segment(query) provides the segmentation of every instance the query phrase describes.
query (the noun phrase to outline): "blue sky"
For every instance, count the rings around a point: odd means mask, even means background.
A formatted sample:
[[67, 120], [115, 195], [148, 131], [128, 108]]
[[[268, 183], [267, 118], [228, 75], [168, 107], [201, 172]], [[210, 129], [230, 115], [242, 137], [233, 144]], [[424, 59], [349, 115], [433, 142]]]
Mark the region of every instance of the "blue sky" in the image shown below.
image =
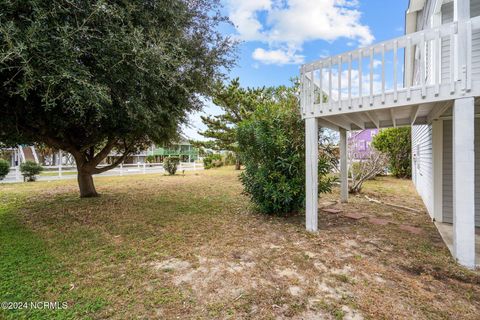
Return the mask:
[[[223, 28], [222, 32], [233, 36], [241, 41], [238, 51], [237, 65], [229, 73], [229, 78], [239, 77], [242, 85], [252, 87], [288, 85], [292, 77], [298, 76], [301, 64], [354, 49], [357, 47], [397, 37], [404, 33], [405, 12], [408, 6], [408, 0], [250, 0], [223, 0], [225, 14], [230, 17], [235, 26]], [[201, 114], [215, 115], [221, 112], [219, 108], [208, 102], [206, 108], [200, 113], [192, 114], [190, 118], [190, 126], [184, 129], [185, 136], [194, 139], [203, 139], [196, 131], [204, 129], [200, 119]]]

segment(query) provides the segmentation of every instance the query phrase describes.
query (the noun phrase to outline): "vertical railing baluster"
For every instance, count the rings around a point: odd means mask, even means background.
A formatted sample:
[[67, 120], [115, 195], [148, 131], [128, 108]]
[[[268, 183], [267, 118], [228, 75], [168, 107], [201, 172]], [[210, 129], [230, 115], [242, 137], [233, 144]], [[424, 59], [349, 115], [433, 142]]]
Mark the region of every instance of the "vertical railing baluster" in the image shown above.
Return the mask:
[[373, 69], [374, 65], [373, 60], [374, 52], [374, 48], [371, 48], [370, 51], [370, 105], [373, 105]]
[[352, 60], [352, 53], [349, 53], [348, 68], [348, 92], [349, 106], [350, 110], [352, 108], [352, 104], [351, 83], [351, 78]]
[[465, 86], [464, 87], [466, 91], [470, 91], [472, 87], [472, 71], [471, 71], [473, 66], [472, 63], [472, 23], [470, 20], [466, 22], [466, 28], [467, 36], [466, 34], [467, 42], [466, 53], [467, 57], [466, 62]]
[[410, 37], [407, 37], [406, 54], [406, 70], [405, 74], [410, 77], [410, 79], [406, 79], [405, 83], [407, 87], [407, 100], [411, 100], [411, 87], [413, 83], [413, 79], [412, 58], [412, 41]]
[[441, 37], [440, 30], [435, 31], [435, 49], [434, 47], [435, 53], [435, 64], [433, 68], [434, 68], [435, 72], [435, 95], [439, 95], [440, 89], [440, 82], [441, 66], [442, 68], [441, 61]]
[[382, 103], [385, 103], [385, 44], [382, 44]]
[[425, 34], [423, 33], [421, 38], [420, 45], [420, 74], [421, 94], [422, 98], [425, 98], [426, 94], [426, 60], [427, 62], [426, 57], [427, 52], [426, 49]]
[[338, 108], [341, 109], [342, 105], [342, 94], [341, 90], [342, 83], [341, 85], [342, 71], [342, 56], [339, 56], [338, 59]]
[[359, 107], [362, 107], [363, 103], [363, 99], [362, 76], [362, 68], [363, 62], [362, 51], [360, 48], [359, 53], [358, 70], [359, 88]]
[[311, 102], [310, 103], [311, 108], [310, 109], [310, 113], [313, 114], [314, 114], [315, 107], [314, 109], [315, 101], [315, 90], [314, 75], [314, 71], [313, 69], [310, 73], [311, 79], [310, 97]]
[[306, 115], [305, 104], [305, 93], [304, 95], [305, 87], [305, 71], [304, 73], [305, 66], [302, 66], [301, 69], [301, 74], [300, 93], [300, 100], [302, 115], [304, 116]]
[[394, 95], [393, 99], [395, 103], [396, 102], [398, 101], [398, 53], [398, 41], [396, 40], [394, 41], [393, 52], [393, 78], [394, 76], [393, 83]]
[[323, 64], [320, 64], [319, 69], [319, 81], [320, 99], [320, 113], [324, 112], [323, 111]]
[[332, 109], [332, 58], [330, 58], [329, 63], [329, 95], [328, 99], [329, 111], [333, 110]]
[[455, 78], [454, 67], [455, 61], [454, 63], [455, 58], [454, 56], [455, 52], [455, 48], [454, 47], [455, 43], [454, 38], [456, 31], [455, 26], [456, 25], [452, 24], [452, 28], [450, 36], [449, 44], [450, 48], [450, 62], [449, 66], [450, 80], [450, 88], [451, 94], [455, 93]]

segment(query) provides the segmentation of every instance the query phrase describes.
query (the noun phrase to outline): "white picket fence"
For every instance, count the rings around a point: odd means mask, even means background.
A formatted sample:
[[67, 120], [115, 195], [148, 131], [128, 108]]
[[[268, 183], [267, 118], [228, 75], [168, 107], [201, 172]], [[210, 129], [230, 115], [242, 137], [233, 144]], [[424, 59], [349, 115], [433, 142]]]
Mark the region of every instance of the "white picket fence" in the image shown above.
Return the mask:
[[[162, 163], [146, 163], [124, 164], [123, 163], [115, 168], [102, 173], [104, 175], [117, 175], [121, 176], [129, 174], [165, 173], [165, 170]], [[48, 175], [50, 177], [60, 178], [65, 177], [67, 174], [75, 178], [77, 170], [76, 166], [58, 165], [53, 166], [43, 166], [44, 169], [41, 176], [46, 176], [45, 173], [53, 173]], [[177, 173], [181, 173], [184, 171], [188, 171], [203, 170], [203, 164], [194, 162], [182, 162], [178, 164]], [[10, 167], [10, 175], [14, 175], [14, 180], [19, 182], [23, 181], [23, 177], [21, 174], [19, 166]], [[106, 166], [109, 164], [106, 164], [102, 166]]]

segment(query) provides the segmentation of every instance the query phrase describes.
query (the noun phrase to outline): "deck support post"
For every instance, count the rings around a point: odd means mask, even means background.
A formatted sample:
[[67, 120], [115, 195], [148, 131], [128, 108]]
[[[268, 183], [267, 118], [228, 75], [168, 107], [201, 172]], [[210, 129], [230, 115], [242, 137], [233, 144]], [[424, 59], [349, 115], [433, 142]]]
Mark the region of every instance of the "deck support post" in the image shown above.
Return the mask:
[[344, 128], [340, 128], [340, 145], [339, 143], [340, 151], [340, 172], [341, 194], [341, 202], [345, 204], [348, 200], [348, 174], [347, 151], [347, 132]]
[[453, 107], [453, 196], [453, 246], [454, 256], [460, 264], [471, 269], [475, 267], [475, 163], [474, 138], [474, 121], [475, 117], [474, 108], [474, 97], [455, 99]]
[[314, 232], [318, 231], [318, 138], [319, 130], [317, 118], [307, 118], [305, 121], [305, 149], [306, 171], [306, 227], [307, 231]]
[[439, 222], [443, 222], [443, 120], [439, 119], [432, 122], [432, 142], [433, 164], [433, 194], [434, 206], [432, 220]]

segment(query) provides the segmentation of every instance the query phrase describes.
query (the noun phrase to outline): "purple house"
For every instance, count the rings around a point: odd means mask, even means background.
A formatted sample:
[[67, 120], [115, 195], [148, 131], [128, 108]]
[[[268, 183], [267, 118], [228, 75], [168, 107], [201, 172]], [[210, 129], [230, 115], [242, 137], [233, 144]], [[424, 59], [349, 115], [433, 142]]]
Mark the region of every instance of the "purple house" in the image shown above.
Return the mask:
[[359, 131], [353, 131], [349, 132], [348, 140], [348, 144], [350, 151], [351, 156], [353, 160], [357, 160], [364, 159], [368, 153], [370, 149], [370, 145], [373, 137], [378, 133], [378, 129], [367, 129]]

